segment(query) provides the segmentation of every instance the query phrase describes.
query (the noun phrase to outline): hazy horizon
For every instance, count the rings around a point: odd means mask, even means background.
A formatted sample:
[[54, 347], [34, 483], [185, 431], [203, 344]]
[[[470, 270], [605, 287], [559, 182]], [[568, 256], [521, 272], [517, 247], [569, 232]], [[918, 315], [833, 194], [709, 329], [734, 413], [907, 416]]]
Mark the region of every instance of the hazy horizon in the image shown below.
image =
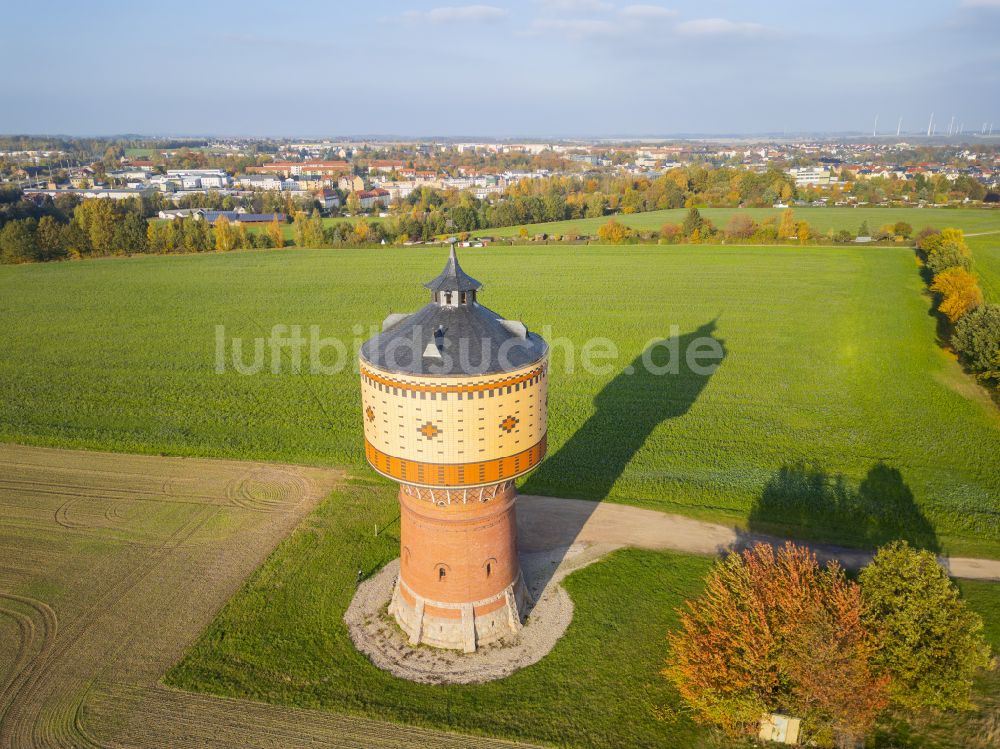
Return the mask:
[[175, 2], [165, 14], [161, 8], [115, 1], [97, 5], [60, 4], [53, 14], [20, 4], [8, 9], [9, 48], [19, 68], [0, 83], [6, 107], [0, 130], [12, 134], [324, 137], [387, 136], [402, 138], [581, 138], [776, 137], [780, 134], [870, 135], [877, 113], [880, 135], [892, 137], [902, 117], [902, 134], [920, 135], [934, 111], [938, 135], [962, 123], [969, 138], [995, 119], [1000, 98], [1000, 0], [950, 0], [936, 5], [893, 1], [820, 7], [783, 0], [758, 6], [726, 0], [634, 4], [607, 0], [530, 0], [476, 3], [389, 3], [372, 7], [304, 2], [276, 13], [263, 4]]

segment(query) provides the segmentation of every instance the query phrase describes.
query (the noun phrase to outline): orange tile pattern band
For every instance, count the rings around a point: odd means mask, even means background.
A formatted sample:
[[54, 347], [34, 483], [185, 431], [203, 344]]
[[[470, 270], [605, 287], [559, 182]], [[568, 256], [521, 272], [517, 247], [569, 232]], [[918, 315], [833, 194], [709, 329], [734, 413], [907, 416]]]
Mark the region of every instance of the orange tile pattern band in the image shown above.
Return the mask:
[[531, 381], [536, 380], [545, 373], [545, 362], [539, 366], [517, 375], [481, 382], [465, 384], [426, 384], [410, 382], [390, 377], [362, 366], [360, 371], [361, 377], [367, 379], [373, 384], [380, 384], [387, 387], [413, 392], [450, 393], [462, 393], [495, 390], [514, 386]]
[[398, 481], [425, 486], [443, 486], [456, 487], [489, 484], [513, 478], [527, 472], [541, 461], [546, 452], [547, 434], [540, 441], [531, 447], [514, 455], [486, 461], [456, 464], [438, 464], [413, 461], [391, 456], [379, 450], [366, 440], [365, 445], [366, 458], [373, 468], [381, 474]]

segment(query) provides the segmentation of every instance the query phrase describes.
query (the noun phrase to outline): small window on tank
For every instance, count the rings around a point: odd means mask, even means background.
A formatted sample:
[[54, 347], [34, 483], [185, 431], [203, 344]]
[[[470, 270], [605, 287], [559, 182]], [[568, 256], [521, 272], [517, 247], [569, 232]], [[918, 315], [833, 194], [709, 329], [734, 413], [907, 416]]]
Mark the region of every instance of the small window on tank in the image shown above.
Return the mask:
[[491, 562], [487, 562], [485, 569], [486, 569], [486, 575], [488, 579], [491, 576], [492, 570], [492, 564]]
[[443, 566], [438, 568], [438, 578], [439, 582], [445, 581], [446, 575], [446, 570]]

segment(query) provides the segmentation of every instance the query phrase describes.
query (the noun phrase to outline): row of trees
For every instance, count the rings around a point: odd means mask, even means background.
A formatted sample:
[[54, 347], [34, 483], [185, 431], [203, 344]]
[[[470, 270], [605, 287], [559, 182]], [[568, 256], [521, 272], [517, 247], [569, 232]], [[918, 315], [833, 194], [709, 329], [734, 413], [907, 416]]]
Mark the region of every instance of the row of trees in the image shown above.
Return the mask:
[[[69, 216], [57, 214], [10, 220], [0, 230], [0, 263], [15, 263], [129, 254], [222, 251], [240, 249], [285, 247], [286, 243], [283, 226], [275, 220], [262, 230], [250, 230], [243, 224], [235, 226], [221, 216], [213, 226], [204, 220], [191, 218], [166, 221], [149, 221], [143, 214], [143, 208], [139, 201], [86, 200], [77, 205]], [[320, 246], [342, 241], [339, 237], [326, 237], [318, 213], [309, 218], [300, 211], [293, 227], [296, 241], [301, 246]], [[353, 240], [364, 241], [351, 234]]]
[[948, 320], [951, 344], [965, 366], [986, 384], [1000, 385], [1000, 304], [986, 303], [976, 275], [972, 270], [972, 256], [961, 229], [947, 228], [941, 230], [925, 229], [918, 236], [916, 245], [939, 311]]
[[15, 187], [5, 186], [0, 186], [0, 230], [9, 222], [27, 218], [33, 218], [37, 221], [45, 216], [52, 216], [63, 222], [68, 221], [77, 205], [82, 201], [75, 195], [61, 195], [55, 200], [48, 198], [38, 201], [25, 198], [21, 190]]
[[[0, 262], [19, 262], [102, 255], [150, 252], [161, 253], [284, 247], [286, 242], [282, 228], [275, 221], [264, 230], [249, 230], [245, 225], [233, 226], [223, 217], [213, 227], [201, 220], [148, 221], [143, 217], [148, 207], [138, 200], [119, 202], [92, 200], [78, 204], [69, 216], [58, 211], [37, 221], [30, 219], [14, 220], [0, 232]], [[730, 242], [772, 244], [787, 241], [853, 241], [852, 232], [817, 234], [806, 221], [797, 220], [792, 209], [787, 209], [778, 220], [771, 218], [758, 222], [743, 213], [733, 216], [721, 230], [692, 207], [681, 224], [665, 224], [660, 231], [638, 232], [612, 218], [598, 229], [599, 240], [616, 244], [633, 241], [658, 241], [662, 243], [711, 243]], [[317, 208], [310, 213], [300, 209], [293, 214], [292, 240], [299, 248], [433, 240], [449, 232], [448, 221], [443, 210], [424, 214], [391, 216], [382, 221], [342, 221], [326, 227]], [[883, 228], [875, 238], [908, 237], [912, 229], [902, 222]], [[566, 235], [558, 238], [575, 241], [576, 236]]]
[[[610, 214], [626, 214], [670, 208], [693, 207], [764, 207], [799, 197], [810, 200], [831, 195], [815, 193], [811, 188], [797, 188], [789, 176], [777, 169], [759, 173], [742, 168], [692, 166], [673, 169], [657, 178], [614, 175], [584, 176], [557, 176], [544, 179], [524, 180], [509, 187], [503, 194], [480, 200], [466, 192], [437, 190], [426, 187], [393, 204], [393, 214], [418, 222], [439, 225], [422, 232], [422, 239], [445, 231], [470, 232], [484, 229], [554, 221], [600, 217]], [[942, 196], [936, 192], [946, 187], [921, 177], [911, 183], [902, 181], [906, 189], [882, 189], [880, 181], [871, 186], [866, 182], [853, 184], [857, 187], [865, 186], [865, 197], [879, 203], [890, 196], [912, 195], [944, 200], [957, 194], [954, 188]], [[900, 234], [891, 225], [871, 232], [866, 227], [858, 234], [876, 237]], [[978, 200], [985, 196], [983, 185], [968, 178], [979, 189], [967, 188]], [[837, 183], [835, 191], [848, 193], [852, 183]], [[779, 234], [783, 239], [795, 233], [794, 229], [787, 234]], [[941, 177], [951, 189], [956, 186]]]
[[614, 175], [558, 176], [541, 179], [525, 179], [512, 185], [501, 195], [481, 200], [466, 192], [425, 189], [414, 191], [395, 205], [395, 214], [418, 220], [436, 212], [442, 214], [446, 230], [469, 231], [531, 223], [599, 217], [612, 213], [628, 214], [661, 209], [703, 206], [723, 207], [748, 206], [769, 206], [780, 199], [790, 199], [795, 193], [794, 181], [786, 174], [776, 169], [761, 173], [745, 169], [690, 166], [671, 170], [657, 178]]
[[219, 251], [223, 252], [240, 249], [258, 249], [281, 248], [286, 245], [283, 228], [275, 219], [262, 231], [249, 231], [244, 223], [234, 226], [226, 217], [220, 217], [212, 227], [206, 220], [192, 218], [149, 223], [147, 233], [149, 251], [158, 253]]
[[[912, 202], [923, 200], [935, 203], [970, 200], [981, 201], [989, 199], [990, 193], [986, 186], [971, 176], [961, 176], [953, 181], [943, 174], [920, 174], [912, 179], [901, 179], [895, 176], [860, 179], [849, 177], [849, 181], [838, 190], [834, 188], [832, 192], [852, 195], [860, 201], [876, 204], [886, 201], [906, 200]], [[832, 194], [816, 188], [799, 189], [799, 196], [807, 201]]]
[[[630, 241], [653, 240], [669, 244], [679, 243], [728, 242], [763, 244], [772, 244], [790, 241], [805, 243], [813, 241], [850, 242], [857, 236], [870, 237], [876, 241], [903, 241], [912, 235], [912, 227], [906, 222], [885, 225], [875, 232], [870, 231], [866, 222], [862, 223], [857, 235], [847, 230], [829, 231], [823, 234], [812, 228], [807, 221], [796, 219], [793, 209], [789, 208], [782, 212], [780, 219], [770, 218], [758, 223], [749, 214], [734, 214], [723, 228], [719, 229], [695, 208], [690, 208], [681, 224], [667, 223], [658, 231], [636, 231], [612, 218], [598, 229], [598, 237], [601, 241], [616, 244]], [[574, 237], [562, 236], [568, 240]]]
[[0, 231], [0, 262], [11, 263], [42, 261], [75, 257], [127, 254], [147, 251], [147, 222], [137, 201], [88, 200], [78, 203], [69, 215], [61, 211], [46, 214], [37, 219], [33, 217], [9, 220]]
[[718, 726], [733, 735], [754, 733], [763, 715], [778, 712], [803, 718], [803, 742], [817, 746], [855, 746], [888, 708], [904, 715], [969, 708], [973, 679], [977, 672], [992, 665], [991, 650], [983, 637], [983, 620], [969, 609], [933, 554], [896, 541], [880, 550], [854, 583], [836, 563], [821, 568], [812, 552], [789, 543], [777, 551], [762, 543], [740, 554], [734, 553], [715, 564], [707, 579], [704, 593], [680, 612], [681, 628], [669, 636], [671, 653], [663, 673], [674, 684], [699, 721]]

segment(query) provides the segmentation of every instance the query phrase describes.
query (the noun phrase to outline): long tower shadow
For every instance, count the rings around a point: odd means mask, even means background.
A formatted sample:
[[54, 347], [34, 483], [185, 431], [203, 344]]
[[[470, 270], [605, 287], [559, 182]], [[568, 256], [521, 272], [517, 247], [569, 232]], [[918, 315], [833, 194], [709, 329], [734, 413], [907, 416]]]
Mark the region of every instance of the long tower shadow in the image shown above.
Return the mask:
[[[717, 321], [713, 320], [687, 334], [654, 342], [611, 380], [594, 399], [595, 411], [561, 448], [547, 457], [521, 488], [522, 494], [591, 499], [596, 502], [553, 508], [529, 497], [520, 500], [518, 510], [519, 542], [529, 576], [533, 578], [530, 587], [536, 597], [546, 586], [601, 500], [606, 497], [629, 463], [659, 424], [688, 413], [726, 356], [724, 341], [714, 336]], [[708, 341], [715, 341], [717, 356], [704, 354], [691, 360], [687, 354]], [[528, 559], [544, 550], [550, 552], [544, 560]]]

